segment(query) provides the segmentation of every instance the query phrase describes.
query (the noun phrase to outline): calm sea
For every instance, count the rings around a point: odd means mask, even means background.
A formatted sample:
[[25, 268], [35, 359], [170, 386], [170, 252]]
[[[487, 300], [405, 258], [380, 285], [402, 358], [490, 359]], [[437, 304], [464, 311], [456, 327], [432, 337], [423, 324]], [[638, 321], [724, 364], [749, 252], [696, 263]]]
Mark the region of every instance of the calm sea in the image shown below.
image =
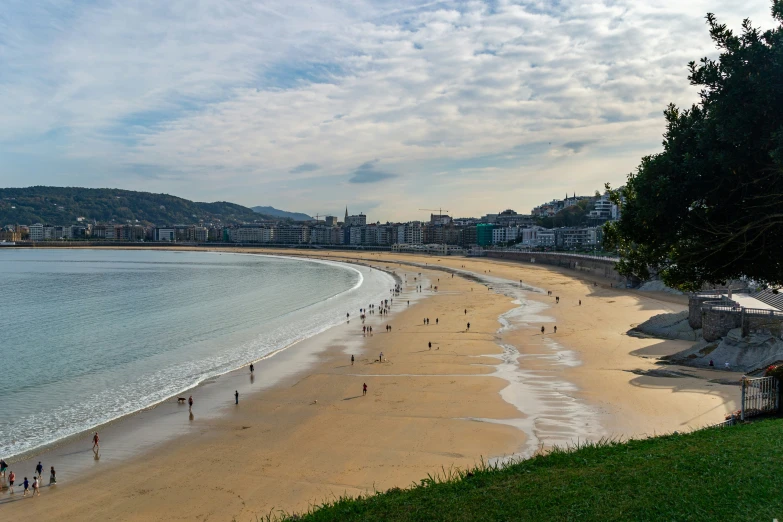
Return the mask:
[[190, 252], [99, 250], [30, 250], [0, 249], [0, 457], [10, 457], [154, 404], [214, 376], [230, 371], [343, 321], [347, 312], [358, 315], [358, 309], [387, 297], [394, 282], [390, 275], [358, 266], [265, 256]]

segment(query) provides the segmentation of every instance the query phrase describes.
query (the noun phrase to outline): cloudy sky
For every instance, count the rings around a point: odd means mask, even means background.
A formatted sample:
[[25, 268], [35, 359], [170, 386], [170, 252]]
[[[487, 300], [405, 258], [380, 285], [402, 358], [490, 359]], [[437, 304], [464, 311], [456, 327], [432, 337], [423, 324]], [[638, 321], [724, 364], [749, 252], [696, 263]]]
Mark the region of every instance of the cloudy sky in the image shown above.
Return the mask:
[[250, 206], [265, 205], [314, 214], [364, 211], [372, 221], [426, 217], [420, 208], [446, 208], [455, 216], [480, 215], [510, 207], [524, 213], [540, 202], [572, 192], [592, 193], [606, 182], [621, 183], [643, 155], [660, 150], [664, 108], [670, 101], [684, 106], [695, 101], [695, 90], [687, 83], [687, 62], [715, 54], [703, 20], [708, 11], [735, 29], [746, 16], [765, 28], [771, 26], [768, 0], [655, 0], [497, 0], [475, 1], [381, 0], [315, 0], [94, 1], [2, 0], [0, 26], [0, 186], [58, 185], [123, 188], [167, 193], [202, 201], [227, 200]]

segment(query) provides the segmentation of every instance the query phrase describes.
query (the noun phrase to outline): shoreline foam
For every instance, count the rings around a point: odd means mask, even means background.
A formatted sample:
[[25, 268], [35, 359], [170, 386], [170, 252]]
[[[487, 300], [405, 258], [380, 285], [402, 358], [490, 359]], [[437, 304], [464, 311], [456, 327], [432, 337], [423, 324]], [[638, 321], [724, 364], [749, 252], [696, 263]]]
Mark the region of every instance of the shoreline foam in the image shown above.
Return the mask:
[[[518, 420], [520, 410], [500, 397], [508, 382], [494, 375], [499, 364], [488, 364], [487, 353], [497, 348], [496, 358], [541, 373], [543, 383], [573, 382], [576, 390], [557, 388], [553, 391], [586, 405], [609, 434], [631, 426], [635, 434], [657, 425], [663, 432], [697, 419], [719, 416], [731, 406], [728, 387], [708, 385], [706, 380], [637, 378], [627, 369], [652, 364], [643, 358], [672, 349], [646, 340], [623, 337], [616, 327], [667, 305], [648, 297], [638, 297], [622, 289], [594, 288], [581, 278], [558, 270], [485, 260], [443, 259], [448, 270], [463, 264], [477, 276], [484, 268], [514, 283], [523, 277], [541, 288], [556, 288], [562, 303], [544, 310], [533, 304], [517, 328], [504, 328], [498, 317], [519, 308], [473, 279], [441, 283], [441, 293], [423, 293], [427, 298], [409, 314], [404, 305], [392, 319], [393, 333], [364, 338], [353, 323], [333, 330], [333, 339], [313, 339], [315, 367], [294, 377], [286, 376], [234, 409], [232, 399], [226, 398], [220, 408], [229, 413], [196, 424], [179, 438], [145, 454], [141, 461], [127, 461], [72, 485], [67, 477], [50, 498], [46, 490], [39, 500], [7, 505], [9, 516], [51, 516], [75, 520], [87, 513], [94, 519], [123, 517], [138, 520], [173, 517], [250, 520], [280, 509], [300, 511], [321, 500], [343, 494], [355, 495], [407, 484], [450, 466], [465, 467], [488, 455], [511, 455], [527, 445], [518, 427], [466, 419]], [[543, 412], [554, 414], [545, 430], [561, 431], [559, 404], [523, 391], [515, 394], [539, 405]], [[430, 260], [421, 256], [380, 255], [363, 259], [370, 265]], [[558, 334], [541, 337], [534, 325], [546, 317], [556, 320]], [[345, 361], [354, 341], [364, 346], [355, 368]], [[441, 318], [440, 327], [421, 326], [420, 317]], [[378, 350], [386, 352], [388, 364], [372, 362]], [[544, 295], [533, 292], [528, 302], [550, 303]], [[221, 385], [229, 390], [242, 375], [236, 374]], [[497, 340], [520, 348], [502, 353]], [[369, 396], [361, 398], [362, 380], [370, 384]], [[585, 308], [576, 308], [576, 298], [587, 299]], [[570, 359], [569, 350], [582, 362], [575, 367]], [[464, 321], [472, 322], [470, 335], [464, 332]], [[386, 320], [371, 317], [380, 330]], [[440, 269], [427, 264], [421, 272]], [[430, 340], [435, 343], [431, 352], [425, 346]]]
[[[68, 444], [93, 432], [115, 424], [127, 418], [155, 408], [163, 403], [197, 388], [205, 383], [241, 369], [252, 363], [257, 363], [268, 359], [304, 341], [342, 324], [343, 318], [334, 318], [314, 329], [309, 330], [303, 335], [296, 334], [293, 339], [255, 358], [245, 358], [239, 366], [232, 365], [214, 372], [206, 371], [195, 377], [193, 381], [173, 390], [159, 390], [149, 393], [155, 397], [150, 401], [114, 415], [102, 418], [96, 422], [92, 419], [85, 419], [84, 423], [56, 434], [55, 438], [38, 443], [31, 447], [25, 447], [20, 451], [3, 453], [3, 457], [10, 463], [29, 459]], [[364, 283], [365, 277], [363, 273], [350, 263], [331, 260], [315, 259], [304, 259], [293, 256], [270, 254], [231, 252], [208, 252], [218, 254], [224, 253], [239, 256], [263, 256], [301, 262], [309, 262], [333, 266], [356, 273], [360, 279], [353, 286], [328, 298], [325, 303], [343, 296], [348, 296], [351, 292], [359, 290]], [[249, 344], [257, 344], [258, 338], [234, 347], [233, 352], [246, 350]], [[386, 288], [379, 287], [368, 299], [374, 300], [385, 294]], [[295, 311], [304, 310], [318, 303], [313, 303]], [[387, 273], [391, 280], [398, 280], [393, 274]], [[85, 405], [91, 403], [90, 398], [83, 400]]]

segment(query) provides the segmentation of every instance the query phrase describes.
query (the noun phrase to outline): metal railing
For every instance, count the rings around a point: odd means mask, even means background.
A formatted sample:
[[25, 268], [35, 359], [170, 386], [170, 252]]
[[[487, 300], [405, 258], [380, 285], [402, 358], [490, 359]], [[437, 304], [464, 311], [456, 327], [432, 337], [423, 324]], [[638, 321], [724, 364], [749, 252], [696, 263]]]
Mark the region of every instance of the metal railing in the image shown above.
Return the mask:
[[529, 251], [513, 249], [490, 249], [485, 252], [491, 252], [510, 253], [524, 255], [529, 255], [533, 256], [538, 255], [544, 255], [564, 257], [569, 257], [586, 259], [619, 262], [619, 257], [601, 256], [586, 254], [579, 254], [556, 252], [551, 252]]
[[761, 377], [759, 378], [743, 378], [742, 382], [741, 411], [740, 419], [744, 421], [748, 417], [777, 412], [779, 405], [779, 380], [775, 377]]
[[701, 304], [701, 310], [721, 311], [726, 312], [733, 312], [741, 315], [744, 311], [745, 316], [764, 317], [780, 318], [783, 319], [783, 311], [765, 309], [745, 308], [738, 305], [729, 305], [722, 301], [706, 301]]

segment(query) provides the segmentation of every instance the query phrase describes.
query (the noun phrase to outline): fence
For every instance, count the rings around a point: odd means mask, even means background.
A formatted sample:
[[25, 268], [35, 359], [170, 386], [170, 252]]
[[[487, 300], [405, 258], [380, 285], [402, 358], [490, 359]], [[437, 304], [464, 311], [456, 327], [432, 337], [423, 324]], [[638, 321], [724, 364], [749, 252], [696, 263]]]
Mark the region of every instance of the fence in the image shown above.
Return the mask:
[[552, 256], [569, 257], [595, 260], [606, 261], [619, 262], [620, 258], [611, 256], [603, 256], [586, 254], [543, 251], [535, 251], [520, 249], [491, 249], [487, 252], [515, 253], [518, 254], [543, 255], [544, 254]]
[[774, 413], [778, 411], [779, 401], [779, 380], [775, 377], [762, 377], [760, 378], [745, 378], [742, 382], [741, 414], [740, 419], [744, 421], [748, 417], [770, 413]]
[[701, 310], [707, 310], [742, 313], [747, 316], [783, 318], [783, 311], [767, 309], [744, 308], [738, 305], [731, 305], [721, 301], [706, 301], [701, 304]]

